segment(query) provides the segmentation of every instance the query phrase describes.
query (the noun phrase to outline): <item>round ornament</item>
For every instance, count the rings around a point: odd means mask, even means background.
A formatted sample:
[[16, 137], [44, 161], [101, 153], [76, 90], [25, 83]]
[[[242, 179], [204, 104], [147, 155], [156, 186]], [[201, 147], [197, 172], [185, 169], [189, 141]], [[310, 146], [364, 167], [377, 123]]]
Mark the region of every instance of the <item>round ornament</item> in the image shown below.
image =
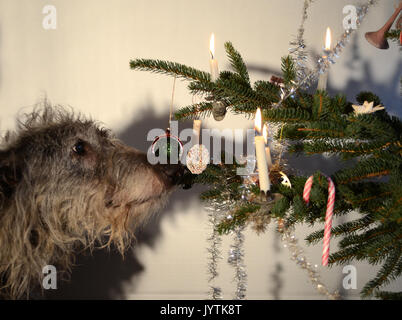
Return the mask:
[[187, 154], [186, 161], [187, 168], [189, 169], [191, 173], [196, 174], [201, 174], [206, 168], [210, 161], [210, 155], [208, 150], [204, 145], [200, 144], [195, 144], [197, 145], [192, 146], [188, 152]]
[[215, 120], [217, 121], [221, 121], [225, 118], [226, 112], [226, 106], [221, 102], [214, 102], [213, 105], [212, 113]]
[[155, 138], [152, 144], [152, 151], [155, 156], [160, 157], [166, 157], [167, 161], [173, 163], [177, 163], [181, 157], [183, 152], [183, 144], [177, 136], [171, 134], [168, 128], [164, 134], [159, 136]]

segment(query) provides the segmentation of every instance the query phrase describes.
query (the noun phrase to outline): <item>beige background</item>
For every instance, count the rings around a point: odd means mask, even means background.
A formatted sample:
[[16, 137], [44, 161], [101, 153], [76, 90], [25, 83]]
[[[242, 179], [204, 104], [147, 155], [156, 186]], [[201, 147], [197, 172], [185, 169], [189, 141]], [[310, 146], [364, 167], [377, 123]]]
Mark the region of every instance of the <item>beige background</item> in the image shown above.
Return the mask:
[[[208, 48], [210, 32], [215, 32], [217, 50], [216, 54], [221, 70], [229, 67], [223, 48], [224, 41], [232, 41], [250, 67], [252, 80], [267, 79], [280, 68], [280, 57], [287, 54], [288, 44], [300, 24], [303, 0], [216, 1], [98, 0], [0, 0], [0, 127], [1, 131], [14, 128], [17, 113], [29, 111], [33, 104], [46, 95], [53, 102], [71, 106], [76, 110], [101, 121], [118, 133], [126, 143], [144, 150], [150, 144], [146, 140], [146, 132], [155, 127], [165, 128], [173, 80], [168, 77], [129, 70], [129, 59], [140, 57], [173, 60], [208, 71]], [[205, 213], [197, 198], [198, 188], [190, 191], [177, 191], [166, 211], [139, 235], [138, 246], [123, 260], [114, 253], [97, 252], [93, 257], [80, 257], [81, 266], [74, 270], [71, 283], [63, 285], [54, 295], [58, 297], [76, 298], [117, 297], [132, 299], [205, 299], [208, 288], [206, 269], [206, 239], [210, 232]], [[369, 14], [349, 46], [330, 72], [328, 89], [331, 93], [346, 92], [351, 100], [360, 90], [372, 90], [380, 95], [387, 109], [394, 114], [400, 114], [399, 78], [401, 74], [400, 52], [394, 43], [388, 51], [377, 50], [365, 41], [363, 33], [380, 28], [393, 12], [394, 0], [382, 0]], [[270, 226], [267, 233], [259, 236], [250, 231], [246, 231], [245, 260], [248, 271], [248, 299], [322, 299], [311, 286], [306, 275], [291, 260], [275, 234], [274, 227]], [[325, 27], [330, 26], [336, 39], [342, 33], [343, 5], [358, 3], [354, 0], [317, 0], [312, 6], [306, 25], [306, 39], [312, 54], [319, 53], [323, 45]], [[224, 240], [224, 257], [221, 262], [219, 284], [223, 289], [225, 298], [231, 299], [234, 291], [233, 270], [226, 264], [226, 254], [232, 238], [228, 235]], [[357, 298], [359, 290], [374, 275], [376, 268], [363, 264], [357, 264], [358, 290], [341, 291], [346, 298]], [[249, 128], [253, 121], [228, 115], [223, 122], [203, 121], [203, 127], [226, 128]], [[337, 161], [314, 158], [306, 163], [301, 159], [292, 161], [309, 173], [319, 168], [330, 173]], [[57, 8], [57, 30], [42, 29], [42, 8], [49, 3]], [[331, 290], [342, 287], [342, 268], [320, 269], [324, 280]], [[178, 82], [175, 97], [175, 107], [187, 105], [192, 102], [184, 82]], [[319, 265], [321, 245], [306, 248], [308, 260]], [[304, 226], [296, 230], [302, 245], [302, 239], [314, 229]], [[390, 289], [401, 290], [402, 282], [398, 280]]]

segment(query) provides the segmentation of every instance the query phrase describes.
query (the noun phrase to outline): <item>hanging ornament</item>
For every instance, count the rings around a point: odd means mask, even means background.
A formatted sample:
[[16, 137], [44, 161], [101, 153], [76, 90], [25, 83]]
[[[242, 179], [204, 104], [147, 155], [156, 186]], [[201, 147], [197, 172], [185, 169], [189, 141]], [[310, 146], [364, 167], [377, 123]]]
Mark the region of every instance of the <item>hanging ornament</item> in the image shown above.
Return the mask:
[[208, 149], [202, 144], [197, 144], [190, 148], [190, 149], [187, 154], [186, 161], [186, 165], [189, 170], [194, 174], [201, 174], [206, 168], [210, 161], [210, 155]]
[[289, 188], [292, 188], [291, 182], [290, 181], [286, 174], [285, 174], [281, 171], [279, 172], [282, 177], [282, 181], [281, 184]]
[[169, 163], [178, 163], [182, 155], [183, 151], [183, 144], [177, 136], [171, 134], [170, 130], [173, 111], [173, 105], [175, 89], [176, 77], [174, 77], [174, 81], [172, 90], [172, 94], [170, 107], [169, 120], [169, 127], [165, 130], [165, 134], [159, 136], [155, 138], [152, 144], [152, 153], [157, 157], [161, 157], [167, 159]]
[[167, 128], [164, 135], [159, 136], [155, 138], [152, 144], [152, 151], [155, 156], [160, 157], [166, 157], [170, 163], [177, 163], [181, 157], [183, 152], [183, 145], [178, 137], [171, 134], [169, 128]]
[[385, 109], [384, 108], [384, 107], [380, 105], [373, 107], [374, 103], [374, 102], [367, 103], [369, 102], [365, 101], [363, 105], [352, 105], [355, 115], [373, 113], [377, 111]]
[[213, 103], [213, 107], [212, 112], [213, 116], [216, 121], [222, 121], [225, 117], [227, 110], [226, 112], [226, 107], [222, 102], [218, 101]]

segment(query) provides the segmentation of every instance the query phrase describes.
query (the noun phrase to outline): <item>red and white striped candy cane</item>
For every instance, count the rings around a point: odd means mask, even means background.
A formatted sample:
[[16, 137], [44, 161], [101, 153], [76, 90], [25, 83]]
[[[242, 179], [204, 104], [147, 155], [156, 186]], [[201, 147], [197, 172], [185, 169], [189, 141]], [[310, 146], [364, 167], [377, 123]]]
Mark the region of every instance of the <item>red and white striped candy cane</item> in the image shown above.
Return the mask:
[[[329, 185], [328, 186], [328, 197], [326, 213], [325, 217], [324, 238], [323, 242], [322, 265], [324, 266], [328, 265], [330, 242], [332, 223], [335, 199], [335, 186], [333, 182], [330, 177], [326, 176], [328, 180]], [[313, 182], [313, 176], [310, 176], [307, 180], [304, 187], [303, 194], [303, 200], [308, 204], [309, 202], [310, 194]]]

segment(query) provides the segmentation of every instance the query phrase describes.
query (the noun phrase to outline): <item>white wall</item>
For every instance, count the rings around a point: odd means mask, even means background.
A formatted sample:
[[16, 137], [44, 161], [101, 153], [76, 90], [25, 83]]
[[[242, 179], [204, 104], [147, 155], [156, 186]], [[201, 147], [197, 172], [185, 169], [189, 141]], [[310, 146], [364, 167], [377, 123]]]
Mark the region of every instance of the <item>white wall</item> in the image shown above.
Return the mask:
[[[251, 73], [252, 80], [267, 79], [280, 69], [280, 57], [287, 54], [288, 44], [300, 24], [302, 0], [217, 1], [97, 0], [0, 0], [0, 127], [2, 131], [14, 127], [16, 114], [22, 110], [27, 112], [33, 104], [45, 95], [53, 102], [73, 106], [76, 110], [100, 120], [119, 134], [125, 142], [143, 149], [150, 143], [146, 141], [146, 132], [155, 126], [165, 127], [173, 79], [164, 76], [129, 70], [129, 59], [140, 57], [165, 59], [179, 62], [208, 71], [208, 46], [210, 33], [215, 32], [217, 47], [216, 56], [222, 69], [229, 67], [223, 48], [224, 41], [232, 41], [249, 65], [268, 71], [255, 71]], [[79, 267], [73, 275], [72, 284], [66, 286], [62, 297], [94, 297], [112, 295], [133, 299], [150, 298], [187, 298], [204, 299], [208, 289], [206, 270], [206, 238], [210, 231], [204, 210], [197, 199], [197, 190], [179, 191], [161, 217], [143, 231], [133, 256], [126, 257], [124, 262], [114, 256], [112, 260], [97, 256], [87, 263], [94, 269]], [[381, 51], [369, 45], [363, 35], [382, 26], [393, 12], [394, 0], [384, 0], [370, 12], [353, 41], [330, 72], [329, 86], [331, 92], [347, 92], [350, 99], [361, 90], [373, 90], [380, 95], [387, 109], [396, 114], [400, 113], [399, 78], [401, 74], [400, 52], [394, 43], [388, 51]], [[246, 243], [246, 262], [248, 269], [248, 298], [253, 299], [317, 299], [321, 298], [312, 288], [303, 272], [294, 265], [285, 249], [274, 249], [278, 241], [275, 237], [274, 227], [270, 226], [266, 234], [258, 236], [247, 230]], [[358, 4], [355, 0], [317, 0], [312, 6], [306, 26], [306, 38], [312, 52], [319, 53], [322, 47], [325, 28], [329, 25], [336, 36], [342, 33], [342, 8], [347, 4]], [[203, 121], [204, 126], [223, 128], [243, 128], [252, 126], [252, 121], [229, 115], [223, 122]], [[231, 298], [234, 291], [233, 274], [224, 257], [222, 261], [220, 282], [226, 298]], [[57, 7], [57, 30], [42, 29], [42, 9], [47, 3]], [[356, 298], [364, 283], [374, 275], [375, 268], [358, 263], [358, 289], [345, 292], [350, 298]], [[329, 270], [320, 266], [326, 283], [333, 289], [341, 286], [342, 269], [335, 267]], [[178, 81], [175, 98], [175, 107], [191, 104], [191, 98], [186, 89], [186, 83]], [[319, 264], [321, 246], [307, 248], [309, 261]], [[297, 233], [301, 241], [311, 230], [307, 226], [299, 229]], [[276, 283], [272, 277], [276, 274], [282, 283], [275, 292]], [[226, 254], [231, 239], [227, 236], [224, 241]], [[392, 288], [401, 290], [402, 282], [398, 281]], [[277, 264], [281, 264], [282, 270], [278, 275], [275, 270]], [[91, 278], [91, 271], [99, 277]]]

